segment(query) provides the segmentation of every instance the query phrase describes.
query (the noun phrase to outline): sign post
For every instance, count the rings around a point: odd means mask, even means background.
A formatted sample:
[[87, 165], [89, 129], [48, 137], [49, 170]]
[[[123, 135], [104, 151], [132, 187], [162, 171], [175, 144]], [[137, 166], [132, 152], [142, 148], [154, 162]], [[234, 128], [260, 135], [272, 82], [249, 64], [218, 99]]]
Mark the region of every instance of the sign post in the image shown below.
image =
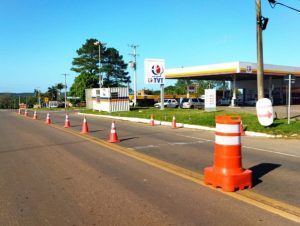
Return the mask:
[[209, 112], [216, 111], [216, 90], [214, 89], [205, 89], [205, 100], [204, 104], [205, 108], [205, 111]]
[[145, 59], [144, 62], [145, 83], [146, 84], [160, 84], [161, 92], [161, 99], [160, 97], [161, 103], [161, 110], [165, 109], [164, 108], [164, 87], [165, 73], [164, 75], [165, 67], [165, 60], [163, 59]]
[[291, 108], [291, 84], [295, 83], [295, 77], [290, 74], [289, 73], [288, 78], [283, 79], [287, 82], [288, 82], [288, 101], [287, 112], [288, 124], [290, 124]]

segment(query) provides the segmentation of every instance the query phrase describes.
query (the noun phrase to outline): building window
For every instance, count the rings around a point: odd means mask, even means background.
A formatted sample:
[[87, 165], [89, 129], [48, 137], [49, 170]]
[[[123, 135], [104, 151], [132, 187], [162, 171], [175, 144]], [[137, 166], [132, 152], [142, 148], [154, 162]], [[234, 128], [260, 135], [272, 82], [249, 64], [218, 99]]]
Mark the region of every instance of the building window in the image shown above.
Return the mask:
[[119, 97], [119, 93], [117, 92], [112, 92], [111, 95], [111, 99], [118, 99]]

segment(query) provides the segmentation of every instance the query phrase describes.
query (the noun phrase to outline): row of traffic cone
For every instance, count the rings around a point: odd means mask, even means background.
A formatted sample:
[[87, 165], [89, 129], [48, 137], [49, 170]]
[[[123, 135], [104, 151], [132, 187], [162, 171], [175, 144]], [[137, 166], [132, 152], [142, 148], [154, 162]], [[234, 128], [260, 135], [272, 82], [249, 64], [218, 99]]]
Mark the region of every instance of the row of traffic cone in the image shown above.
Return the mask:
[[[172, 121], [172, 128], [175, 129], [177, 128], [176, 120], [175, 116], [173, 116]], [[151, 114], [150, 119], [150, 126], [154, 126], [155, 125], [154, 121], [154, 117], [153, 114]]]
[[[119, 141], [116, 130], [115, 124], [114, 120], [112, 123], [110, 135], [109, 140], [109, 142], [114, 143]], [[82, 129], [81, 133], [85, 134], [89, 133], [88, 124], [85, 116], [83, 119]], [[71, 126], [68, 114], [66, 114], [65, 123], [64, 128], [70, 128]], [[48, 112], [47, 115], [45, 123], [47, 124], [51, 124], [51, 120], [50, 115]], [[35, 118], [36, 116], [36, 111], [35, 113]]]
[[[172, 121], [172, 128], [174, 129], [178, 128], [176, 123], [176, 119], [175, 116], [173, 116]], [[241, 135], [244, 136], [245, 134], [245, 129], [244, 129], [242, 120], [241, 119], [240, 127]], [[150, 126], [154, 126], [155, 125], [154, 121], [154, 117], [153, 114], [151, 114], [150, 119]]]

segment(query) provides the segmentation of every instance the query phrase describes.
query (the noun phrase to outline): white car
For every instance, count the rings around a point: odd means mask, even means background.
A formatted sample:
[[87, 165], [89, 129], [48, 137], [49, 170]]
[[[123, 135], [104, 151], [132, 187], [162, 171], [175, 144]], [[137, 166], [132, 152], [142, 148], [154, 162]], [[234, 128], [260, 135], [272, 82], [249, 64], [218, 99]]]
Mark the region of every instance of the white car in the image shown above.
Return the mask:
[[[164, 102], [164, 107], [167, 108], [176, 108], [178, 107], [178, 103], [176, 99], [165, 99]], [[161, 107], [161, 103], [160, 102], [155, 104], [154, 103], [154, 107], [159, 108]]]
[[181, 108], [189, 108], [193, 109], [196, 108], [200, 108], [204, 106], [204, 100], [203, 100], [199, 98], [183, 98], [180, 105]]

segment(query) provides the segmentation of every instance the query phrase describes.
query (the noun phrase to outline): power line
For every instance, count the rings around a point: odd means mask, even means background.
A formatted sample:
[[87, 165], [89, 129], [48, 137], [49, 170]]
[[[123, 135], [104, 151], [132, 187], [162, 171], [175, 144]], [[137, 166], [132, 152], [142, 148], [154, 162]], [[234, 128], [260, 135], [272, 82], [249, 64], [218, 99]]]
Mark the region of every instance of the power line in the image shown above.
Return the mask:
[[277, 0], [268, 0], [271, 7], [274, 8], [275, 8], [276, 5], [280, 5], [295, 11], [300, 12], [300, 10], [297, 9], [292, 7], [276, 1]]

